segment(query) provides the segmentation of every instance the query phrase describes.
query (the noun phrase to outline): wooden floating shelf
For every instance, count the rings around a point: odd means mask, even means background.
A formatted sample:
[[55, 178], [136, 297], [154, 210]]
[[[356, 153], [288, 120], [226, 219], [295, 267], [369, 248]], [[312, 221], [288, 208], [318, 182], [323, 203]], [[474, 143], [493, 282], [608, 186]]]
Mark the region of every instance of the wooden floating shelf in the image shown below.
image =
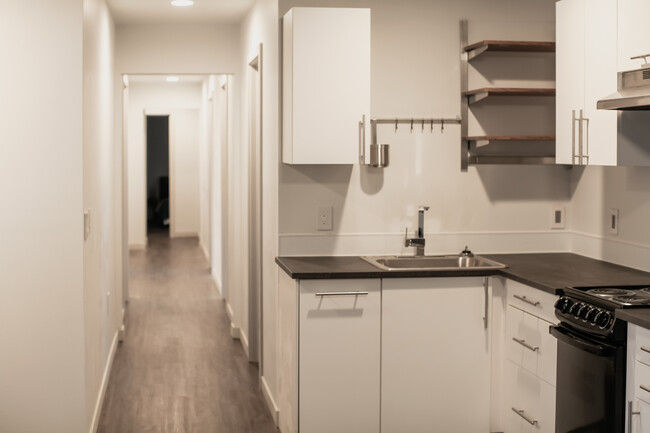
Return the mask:
[[555, 141], [556, 137], [554, 136], [469, 136], [467, 137], [463, 137], [463, 140], [466, 141], [475, 142], [477, 146], [483, 146], [488, 145], [492, 142], [518, 142], [516, 141], [532, 142]]
[[538, 156], [508, 155], [469, 155], [468, 159], [469, 165], [520, 165], [524, 164], [531, 165], [556, 165], [556, 160], [554, 155]]
[[550, 97], [555, 96], [556, 90], [552, 88], [482, 88], [480, 89], [475, 89], [463, 92], [463, 95], [469, 98], [469, 104], [473, 104], [491, 96], [527, 97]]
[[470, 60], [485, 52], [522, 52], [545, 53], [551, 53], [555, 52], [556, 48], [555, 42], [516, 41], [508, 41], [484, 40], [468, 46], [464, 48], [464, 51], [468, 53], [468, 59]]

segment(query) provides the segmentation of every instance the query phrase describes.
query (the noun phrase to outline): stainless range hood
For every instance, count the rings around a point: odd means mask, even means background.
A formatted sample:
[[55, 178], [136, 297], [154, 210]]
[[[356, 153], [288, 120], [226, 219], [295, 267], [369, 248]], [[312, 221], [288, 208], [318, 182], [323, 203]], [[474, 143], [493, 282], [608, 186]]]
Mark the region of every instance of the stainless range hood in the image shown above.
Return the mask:
[[[641, 69], [623, 72], [618, 72], [618, 90], [617, 92], [602, 99], [597, 102], [597, 109], [622, 110], [650, 110], [650, 64], [646, 64]], [[634, 58], [643, 58], [648, 56], [638, 56]]]

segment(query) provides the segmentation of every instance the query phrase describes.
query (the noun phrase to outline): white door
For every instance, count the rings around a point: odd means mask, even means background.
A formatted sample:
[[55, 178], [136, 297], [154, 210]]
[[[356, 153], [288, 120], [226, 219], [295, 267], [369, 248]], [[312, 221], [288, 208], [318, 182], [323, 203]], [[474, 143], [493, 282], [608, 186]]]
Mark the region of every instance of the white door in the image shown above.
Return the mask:
[[579, 160], [573, 156], [579, 155], [578, 143], [579, 139], [578, 134], [579, 125], [573, 119], [579, 116], [584, 104], [585, 50], [585, 0], [563, 0], [556, 3], [556, 146], [556, 163], [561, 164], [580, 164]]
[[616, 0], [589, 0], [585, 12], [585, 38], [584, 117], [589, 120], [583, 121], [584, 136], [583, 141], [583, 153], [589, 157], [583, 159], [583, 164], [594, 165], [617, 165], [617, 110], [598, 110], [596, 106], [598, 100], [613, 93], [617, 90], [617, 69], [616, 65], [617, 49], [617, 24], [616, 20], [617, 6]]
[[384, 279], [382, 289], [382, 400], [381, 419], [382, 433], [488, 433], [490, 428], [490, 333], [484, 322], [489, 296], [484, 285], [485, 277], [465, 278], [426, 278]]

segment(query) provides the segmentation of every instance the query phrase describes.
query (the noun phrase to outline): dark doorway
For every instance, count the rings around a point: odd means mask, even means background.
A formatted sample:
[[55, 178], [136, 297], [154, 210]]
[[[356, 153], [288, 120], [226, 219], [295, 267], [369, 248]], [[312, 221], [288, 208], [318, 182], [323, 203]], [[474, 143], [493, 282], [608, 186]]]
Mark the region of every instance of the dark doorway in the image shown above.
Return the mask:
[[147, 151], [147, 233], [164, 231], [169, 233], [170, 217], [169, 194], [169, 116], [146, 116]]

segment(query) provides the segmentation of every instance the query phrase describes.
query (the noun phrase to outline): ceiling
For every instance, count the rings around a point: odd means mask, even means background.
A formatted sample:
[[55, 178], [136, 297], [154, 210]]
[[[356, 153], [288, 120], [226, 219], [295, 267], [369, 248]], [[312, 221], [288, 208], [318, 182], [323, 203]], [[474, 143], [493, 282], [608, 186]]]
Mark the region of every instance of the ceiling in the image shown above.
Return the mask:
[[186, 23], [236, 23], [240, 22], [252, 5], [254, 0], [196, 0], [192, 7], [175, 7], [170, 4], [170, 0], [107, 0], [108, 5], [111, 10], [116, 24], [141, 24]]
[[208, 75], [179, 74], [128, 74], [130, 84], [131, 83], [154, 83], [158, 84], [167, 83], [166, 78], [172, 75], [178, 77], [180, 83], [201, 83], [209, 77]]

